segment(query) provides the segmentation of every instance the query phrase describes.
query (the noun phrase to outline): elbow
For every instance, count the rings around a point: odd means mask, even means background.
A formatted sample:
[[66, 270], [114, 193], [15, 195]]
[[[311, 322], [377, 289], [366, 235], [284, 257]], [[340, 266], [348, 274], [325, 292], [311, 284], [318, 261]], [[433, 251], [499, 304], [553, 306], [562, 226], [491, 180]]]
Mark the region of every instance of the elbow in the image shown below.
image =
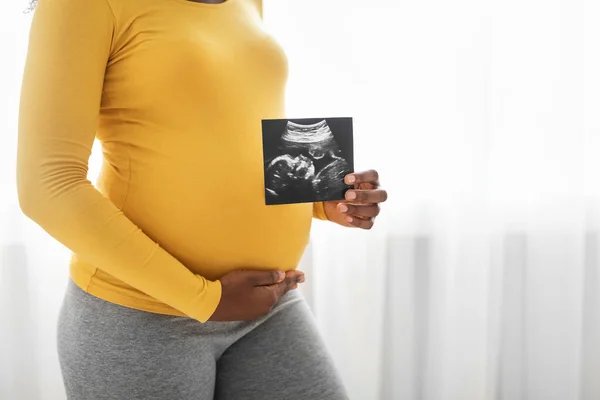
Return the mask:
[[42, 169], [38, 168], [34, 165], [25, 165], [23, 163], [17, 166], [16, 182], [18, 201], [19, 206], [24, 215], [38, 223], [39, 223], [43, 213], [50, 202], [50, 197], [48, 194], [51, 190], [46, 183], [50, 180], [44, 176]]
[[19, 207], [26, 216], [35, 221], [39, 218], [40, 211], [44, 203], [44, 200], [42, 186], [39, 180], [29, 174], [18, 171], [17, 178], [17, 190]]
[[59, 220], [56, 214], [70, 207], [65, 203], [70, 195], [83, 185], [90, 183], [85, 178], [85, 171], [78, 167], [72, 168], [61, 166], [57, 168], [41, 168], [33, 165], [17, 167], [17, 189], [18, 201], [21, 211], [29, 218], [43, 227], [47, 224]]
[[44, 228], [49, 223], [55, 223], [61, 219], [56, 214], [69, 207], [60, 203], [85, 180], [87, 172], [87, 159], [80, 158], [76, 155], [72, 155], [71, 148], [65, 147], [70, 144], [61, 142], [55, 145], [51, 142], [40, 140], [35, 141], [26, 134], [20, 134], [17, 152], [16, 169], [16, 184], [18, 203], [23, 214]]
[[18, 203], [21, 210], [29, 219], [34, 219], [38, 209], [40, 208], [43, 201], [40, 195], [42, 184], [42, 180], [39, 173], [40, 169], [37, 163], [32, 163], [31, 160], [37, 160], [40, 158], [22, 154], [23, 150], [21, 145], [19, 145], [17, 154], [16, 171], [16, 184]]

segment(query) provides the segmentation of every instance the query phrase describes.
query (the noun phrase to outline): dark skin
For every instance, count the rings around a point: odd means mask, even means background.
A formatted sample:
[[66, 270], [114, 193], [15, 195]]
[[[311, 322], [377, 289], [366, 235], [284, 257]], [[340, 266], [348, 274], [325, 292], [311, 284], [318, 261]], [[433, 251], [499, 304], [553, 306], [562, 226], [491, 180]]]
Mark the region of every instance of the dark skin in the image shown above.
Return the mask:
[[[252, 320], [268, 314], [281, 296], [291, 290], [295, 289], [305, 280], [304, 273], [296, 270], [287, 272], [279, 271], [238, 270], [227, 274], [220, 279], [222, 290], [221, 300], [212, 316], [210, 321], [223, 321]], [[354, 189], [346, 192], [346, 201], [334, 201], [324, 203], [324, 210], [329, 220], [346, 227], [354, 227], [364, 229], [371, 229], [380, 210], [379, 203], [387, 201], [387, 191], [380, 189], [379, 177], [377, 172], [373, 170], [350, 174], [345, 177], [345, 184], [354, 185]], [[225, 0], [189, 0], [209, 4], [220, 4]]]
[[[236, 270], [225, 275], [220, 279], [222, 290], [221, 299], [210, 321], [229, 321], [252, 320], [268, 314], [280, 298], [289, 291], [295, 289], [305, 280], [304, 273], [296, 270], [290, 271]], [[387, 201], [387, 192], [380, 189], [378, 173], [373, 170], [350, 174], [345, 177], [345, 184], [354, 185], [354, 190], [347, 190], [345, 201], [324, 202], [324, 210], [329, 220], [346, 227], [355, 227], [363, 229], [372, 229], [375, 217], [380, 213], [379, 203]], [[188, 0], [208, 4], [218, 4], [223, 3], [227, 0]]]
[[[211, 317], [210, 321], [229, 321], [252, 320], [268, 314], [281, 296], [291, 290], [295, 289], [305, 280], [304, 272], [295, 270], [289, 271], [238, 270], [224, 275], [220, 280], [222, 287], [221, 299], [215, 311]], [[324, 210], [329, 220], [346, 227], [354, 227], [364, 229], [372, 229], [375, 217], [380, 213], [379, 203], [387, 201], [387, 192], [380, 189], [378, 173], [373, 170], [350, 174], [345, 177], [345, 184], [354, 185], [354, 190], [347, 190], [345, 201], [324, 202]], [[228, 0], [188, 0], [200, 3], [211, 4], [219, 4]], [[31, 9], [35, 8], [37, 0], [32, 0]]]
[[[252, 320], [268, 314], [282, 295], [297, 288], [305, 279], [303, 272], [295, 270], [286, 272], [278, 271], [238, 270], [227, 274], [220, 279], [222, 286], [222, 293], [221, 300], [210, 320], [219, 321]], [[387, 200], [387, 191], [380, 189], [379, 174], [374, 170], [349, 174], [345, 178], [345, 183], [355, 187], [345, 193], [346, 200], [327, 202], [323, 204], [328, 219], [343, 226], [364, 229], [371, 229], [380, 210], [379, 204]]]
[[337, 201], [325, 202], [324, 205], [325, 212], [329, 220], [347, 227], [354, 227], [368, 230], [373, 227], [376, 218], [380, 212], [380, 208], [379, 204], [387, 201], [387, 192], [380, 188], [379, 175], [377, 171], [373, 170], [369, 170], [364, 172], [359, 172], [347, 175], [344, 180], [347, 185], [354, 185], [354, 190], [348, 190], [345, 195], [346, 200], [341, 202]]
[[211, 317], [210, 321], [230, 321], [253, 320], [268, 314], [281, 296], [289, 291], [297, 288], [299, 283], [304, 282], [304, 273], [296, 270], [287, 272], [279, 271], [237, 270], [227, 274], [220, 279], [222, 287], [221, 299], [215, 311]]

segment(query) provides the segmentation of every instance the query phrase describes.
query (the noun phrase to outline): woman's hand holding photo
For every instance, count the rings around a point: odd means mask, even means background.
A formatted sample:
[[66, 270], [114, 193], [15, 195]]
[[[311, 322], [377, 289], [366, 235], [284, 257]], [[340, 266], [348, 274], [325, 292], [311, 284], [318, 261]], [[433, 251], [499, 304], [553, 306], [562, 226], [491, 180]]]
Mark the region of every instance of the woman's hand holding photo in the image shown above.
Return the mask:
[[348, 174], [345, 178], [345, 183], [349, 185], [354, 185], [354, 189], [348, 190], [345, 195], [346, 200], [341, 202], [333, 201], [324, 203], [324, 209], [328, 219], [334, 222], [347, 227], [356, 227], [369, 230], [373, 227], [375, 219], [380, 213], [380, 208], [379, 204], [387, 201], [387, 192], [380, 188], [379, 175], [377, 171], [373, 170]]

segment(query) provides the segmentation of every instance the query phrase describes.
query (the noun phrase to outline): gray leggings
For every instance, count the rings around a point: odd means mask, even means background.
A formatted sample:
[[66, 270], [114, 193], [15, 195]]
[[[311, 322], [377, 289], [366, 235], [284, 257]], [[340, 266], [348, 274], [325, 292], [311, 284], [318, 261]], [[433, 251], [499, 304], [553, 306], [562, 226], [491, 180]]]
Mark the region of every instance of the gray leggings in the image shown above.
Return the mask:
[[210, 322], [203, 324], [189, 318], [155, 314], [128, 308], [104, 301], [86, 293], [70, 281], [59, 317], [58, 334], [58, 352], [68, 399], [73, 400], [213, 400], [340, 400], [348, 398], [316, 329], [310, 312], [303, 298], [295, 290], [286, 294], [267, 317], [252, 322]]

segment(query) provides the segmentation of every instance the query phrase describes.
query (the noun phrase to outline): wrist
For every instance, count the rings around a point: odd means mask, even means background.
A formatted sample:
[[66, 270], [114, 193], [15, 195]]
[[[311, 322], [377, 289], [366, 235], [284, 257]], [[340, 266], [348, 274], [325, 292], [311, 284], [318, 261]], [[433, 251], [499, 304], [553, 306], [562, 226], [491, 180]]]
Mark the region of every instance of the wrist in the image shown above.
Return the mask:
[[317, 203], [313, 203], [313, 217], [322, 220], [330, 220], [329, 216], [327, 215], [326, 208], [324, 202], [315, 202]]
[[209, 320], [216, 310], [221, 300], [222, 292], [222, 285], [220, 280], [210, 281], [198, 275], [197, 278], [204, 281], [204, 289], [198, 294], [194, 300], [196, 302], [194, 315], [189, 316], [203, 323]]

